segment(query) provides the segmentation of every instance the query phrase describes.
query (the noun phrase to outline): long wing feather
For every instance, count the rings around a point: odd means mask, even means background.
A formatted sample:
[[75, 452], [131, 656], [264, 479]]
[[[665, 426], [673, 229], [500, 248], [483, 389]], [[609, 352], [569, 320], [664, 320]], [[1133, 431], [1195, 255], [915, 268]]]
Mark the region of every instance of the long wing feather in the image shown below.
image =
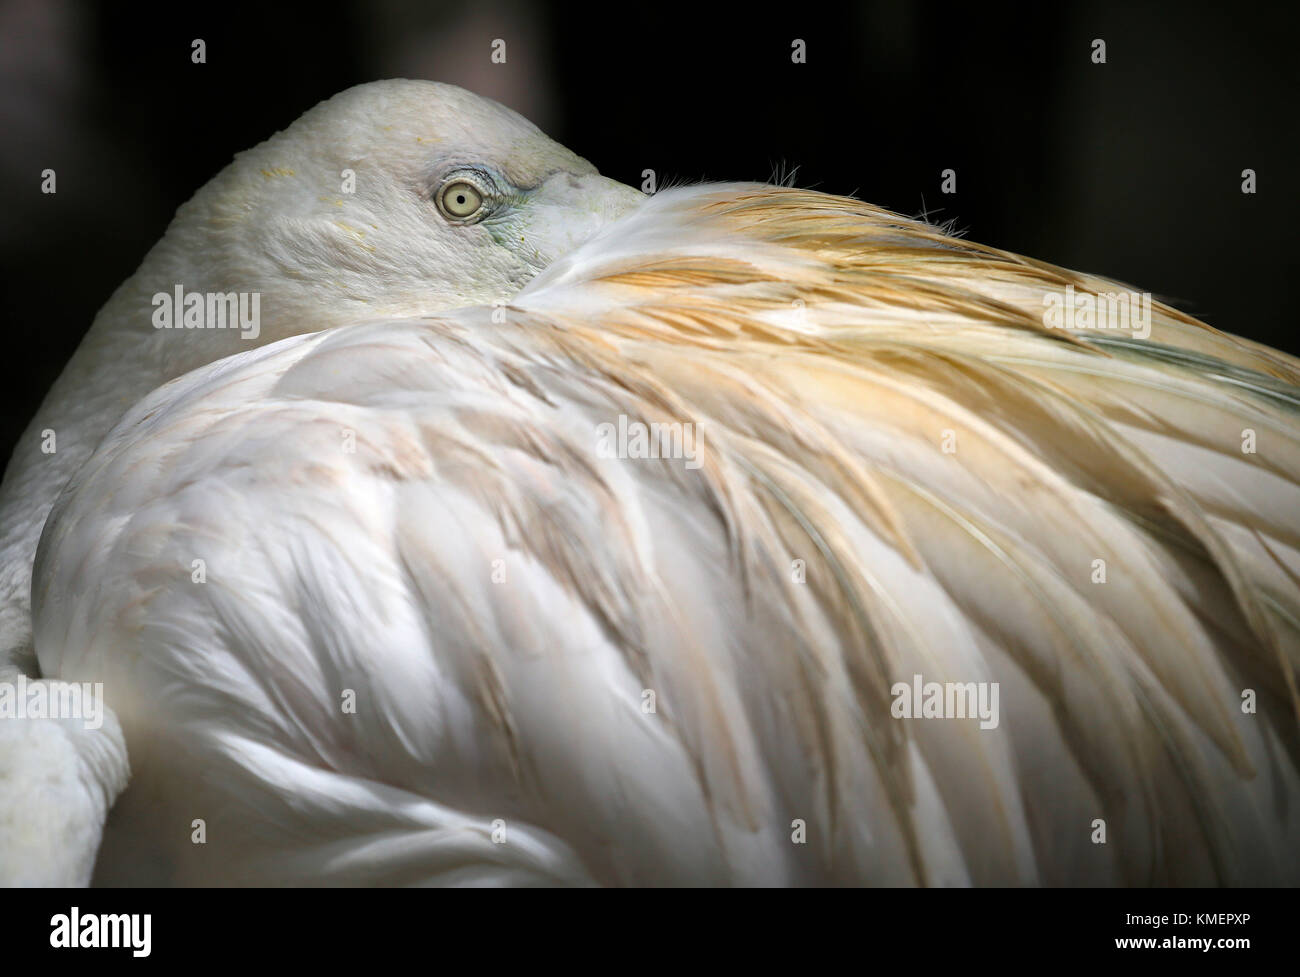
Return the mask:
[[[370, 323], [288, 340], [185, 376], [136, 406], [74, 482], [52, 515], [35, 574], [36, 647], [46, 674], [106, 681], [140, 771], [106, 839], [102, 876], [118, 877], [134, 832], [176, 840], [150, 869], [172, 881], [1027, 884], [1294, 883], [1299, 879], [1300, 453], [1295, 420], [1300, 364], [1154, 304], [1149, 339], [1047, 327], [1043, 295], [1118, 286], [963, 241], [856, 201], [785, 188], [738, 185], [670, 190], [546, 271], [505, 310], [471, 309], [437, 319]], [[998, 683], [1002, 721], [895, 719], [893, 686], [920, 674], [926, 681]], [[696, 458], [602, 458], [599, 431], [621, 422], [694, 424]], [[191, 819], [205, 818], [207, 845], [191, 844]]]

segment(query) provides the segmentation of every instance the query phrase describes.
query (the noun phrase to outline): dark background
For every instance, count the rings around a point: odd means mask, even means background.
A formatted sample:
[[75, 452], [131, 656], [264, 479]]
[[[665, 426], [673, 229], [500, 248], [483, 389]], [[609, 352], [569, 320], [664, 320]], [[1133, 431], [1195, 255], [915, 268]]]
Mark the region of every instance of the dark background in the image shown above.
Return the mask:
[[[1295, 35], [1284, 5], [1208, 5], [1081, 2], [1018, 8], [986, 4], [748, 4], [713, 13], [695, 4], [542, 5], [513, 0], [431, 2], [328, 0], [297, 6], [202, 2], [175, 8], [56, 0], [0, 0], [0, 262], [6, 280], [0, 457], [7, 458], [14, 441], [103, 302], [160, 236], [176, 208], [240, 150], [260, 141], [336, 90], [381, 77], [419, 77], [457, 83], [515, 108], [612, 177], [638, 186], [647, 167], [664, 180], [764, 179], [797, 166], [797, 184], [861, 197], [907, 214], [950, 220], [975, 240], [1133, 283], [1226, 330], [1299, 352], [1290, 295], [1297, 272], [1297, 79]], [[40, 171], [57, 170], [58, 194], [40, 194]], [[957, 170], [957, 194], [940, 194], [940, 171]], [[1258, 194], [1241, 194], [1241, 170], [1258, 172]], [[492, 39], [507, 40], [507, 64], [489, 62]], [[190, 63], [192, 39], [207, 41], [207, 64]], [[793, 38], [807, 41], [807, 64], [790, 63]], [[1093, 38], [1107, 41], [1107, 64], [1091, 63]]]

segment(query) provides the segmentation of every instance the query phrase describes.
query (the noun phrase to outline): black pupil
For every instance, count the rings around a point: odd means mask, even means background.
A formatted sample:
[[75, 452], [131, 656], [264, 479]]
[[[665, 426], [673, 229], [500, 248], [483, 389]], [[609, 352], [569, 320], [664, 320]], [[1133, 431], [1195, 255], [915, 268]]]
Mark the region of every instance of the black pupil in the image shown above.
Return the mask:
[[462, 194], [457, 195], [457, 204], [464, 204], [466, 200], [465, 196]]

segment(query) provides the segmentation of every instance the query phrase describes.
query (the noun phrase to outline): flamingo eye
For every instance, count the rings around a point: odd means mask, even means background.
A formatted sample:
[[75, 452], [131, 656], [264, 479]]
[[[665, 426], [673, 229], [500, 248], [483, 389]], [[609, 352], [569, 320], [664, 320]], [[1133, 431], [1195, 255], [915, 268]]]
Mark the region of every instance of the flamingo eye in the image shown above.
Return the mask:
[[484, 209], [484, 198], [479, 189], [464, 179], [454, 179], [443, 187], [437, 196], [438, 205], [444, 216], [453, 221], [463, 223], [473, 221]]

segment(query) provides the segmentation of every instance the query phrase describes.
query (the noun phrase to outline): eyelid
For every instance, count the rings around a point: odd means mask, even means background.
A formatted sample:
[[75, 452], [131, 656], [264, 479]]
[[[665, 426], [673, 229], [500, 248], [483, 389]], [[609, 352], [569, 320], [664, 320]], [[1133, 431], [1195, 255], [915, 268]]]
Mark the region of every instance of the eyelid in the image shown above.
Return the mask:
[[471, 167], [457, 167], [447, 171], [438, 181], [434, 189], [434, 196], [439, 195], [450, 184], [456, 182], [467, 182], [476, 188], [485, 201], [498, 199], [502, 196], [494, 179], [485, 171]]

